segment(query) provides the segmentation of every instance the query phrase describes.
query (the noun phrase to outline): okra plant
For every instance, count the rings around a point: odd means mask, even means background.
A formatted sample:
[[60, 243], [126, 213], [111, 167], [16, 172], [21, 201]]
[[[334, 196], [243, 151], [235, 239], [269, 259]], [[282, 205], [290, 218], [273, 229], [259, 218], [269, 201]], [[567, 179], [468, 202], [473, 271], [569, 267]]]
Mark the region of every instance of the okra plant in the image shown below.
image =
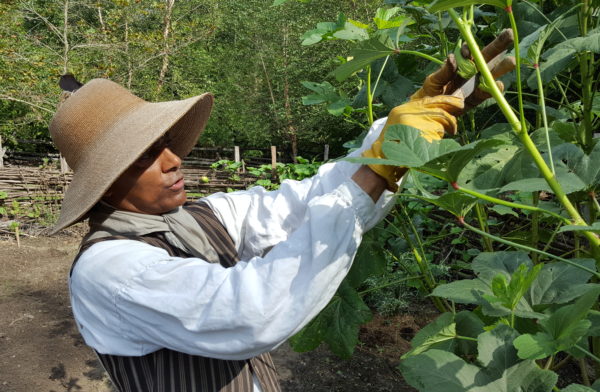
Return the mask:
[[[351, 41], [354, 47], [347, 56], [338, 56], [341, 63], [332, 73], [337, 82], [304, 82], [313, 93], [303, 99], [305, 104], [326, 104], [329, 113], [368, 127], [376, 116], [405, 100], [420, 81], [464, 41], [468, 46], [482, 85], [494, 97], [486, 104], [463, 117], [458, 137], [428, 143], [415, 128], [399, 125], [388, 128], [383, 149], [387, 160], [357, 159], [361, 162], [410, 167], [405, 188], [398, 196], [397, 216], [405, 220], [403, 235], [410, 242], [418, 270], [405, 280], [419, 279], [442, 314], [412, 339], [412, 350], [403, 356], [400, 368], [408, 383], [421, 391], [600, 391], [600, 341], [599, 274], [600, 260], [600, 206], [595, 195], [600, 184], [600, 144], [594, 135], [600, 125], [599, 62], [600, 45], [599, 6], [598, 0], [569, 0], [565, 1], [459, 0], [415, 1], [387, 0], [388, 7], [380, 9], [371, 23], [363, 23], [340, 16], [336, 22], [323, 22], [303, 36], [304, 45], [338, 38]], [[351, 272], [328, 307], [290, 342], [298, 351], [311, 350], [324, 341], [340, 356], [349, 356], [357, 342], [358, 325], [369, 320], [372, 314], [363, 301], [365, 278], [385, 271], [385, 257], [394, 223], [390, 221], [366, 236]], [[422, 242], [427, 241], [403, 208], [411, 199], [433, 204], [465, 233], [481, 238], [469, 265], [460, 264], [461, 276], [469, 275], [473, 278], [440, 283], [433, 272]], [[479, 48], [506, 27], [513, 28], [516, 70], [505, 78], [506, 92], [499, 91]], [[434, 193], [421, 185], [428, 176], [447, 185]], [[563, 369], [578, 369], [576, 377], [562, 378]], [[508, 221], [512, 224], [492, 225], [492, 219]], [[469, 62], [460, 71], [472, 74]]]

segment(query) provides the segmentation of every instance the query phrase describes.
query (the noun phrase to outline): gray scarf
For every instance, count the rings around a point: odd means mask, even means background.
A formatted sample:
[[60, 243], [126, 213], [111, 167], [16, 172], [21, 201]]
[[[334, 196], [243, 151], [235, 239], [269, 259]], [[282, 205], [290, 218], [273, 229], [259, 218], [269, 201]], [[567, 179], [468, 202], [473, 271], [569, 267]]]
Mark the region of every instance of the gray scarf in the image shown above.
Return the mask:
[[206, 234], [195, 219], [184, 209], [180, 207], [161, 215], [153, 215], [117, 210], [108, 204], [100, 201], [91, 212], [89, 221], [90, 231], [86, 236], [85, 241], [116, 235], [133, 236], [140, 236], [157, 232], [163, 232], [168, 242], [173, 246], [212, 263], [219, 263], [219, 257], [207, 238]]

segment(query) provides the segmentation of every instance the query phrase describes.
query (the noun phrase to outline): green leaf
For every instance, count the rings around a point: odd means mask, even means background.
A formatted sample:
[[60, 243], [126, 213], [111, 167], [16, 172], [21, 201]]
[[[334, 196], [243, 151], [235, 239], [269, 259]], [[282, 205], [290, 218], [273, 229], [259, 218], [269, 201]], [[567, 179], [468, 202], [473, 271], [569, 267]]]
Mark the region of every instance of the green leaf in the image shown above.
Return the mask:
[[389, 38], [383, 42], [379, 38], [375, 37], [359, 43], [355, 49], [350, 52], [353, 59], [341, 65], [332, 72], [338, 81], [342, 81], [346, 79], [354, 73], [363, 69], [377, 59], [390, 55], [394, 52], [391, 42]]
[[491, 331], [483, 333], [478, 337], [479, 361], [486, 367], [480, 367], [467, 363], [461, 358], [450, 352], [433, 349], [418, 355], [407, 358], [399, 365], [405, 379], [410, 385], [423, 392], [541, 392], [550, 391], [557, 381], [557, 376], [554, 372], [540, 369], [534, 361], [518, 361], [513, 348], [513, 340], [518, 333], [506, 326], [501, 326]]
[[381, 238], [385, 238], [383, 229], [377, 226], [365, 234], [362, 240], [350, 270], [345, 279], [352, 287], [357, 288], [369, 277], [383, 274], [386, 270], [387, 262], [384, 253], [384, 248], [382, 247]]
[[600, 158], [600, 143], [597, 143], [588, 156], [576, 145], [569, 143], [565, 143], [555, 147], [553, 150], [553, 155], [555, 160], [562, 160], [573, 174], [579, 178], [582, 183], [586, 184], [584, 189], [588, 189], [600, 183], [600, 165], [598, 165]]
[[344, 28], [333, 33], [333, 37], [340, 39], [346, 40], [350, 40], [363, 41], [368, 39], [369, 35], [366, 29], [358, 26], [350, 21], [347, 21], [344, 26]]
[[539, 320], [539, 324], [544, 331], [533, 335], [529, 334], [525, 334], [515, 340], [515, 347], [517, 347], [519, 357], [525, 359], [539, 359], [553, 355], [558, 352], [570, 349], [583, 337], [587, 334], [592, 324], [586, 317], [591, 308], [595, 304], [600, 292], [600, 286], [596, 285], [594, 288], [589, 290], [583, 295], [573, 304], [560, 307], [549, 316]]
[[438, 285], [432, 292], [431, 295], [437, 297], [445, 298], [458, 303], [469, 304], [483, 305], [485, 302], [483, 295], [492, 293], [488, 285], [480, 279], [469, 279], [467, 280], [461, 280], [455, 281], [445, 284]]
[[[532, 284], [526, 296], [527, 301], [532, 305], [553, 304], [559, 304], [568, 302], [578, 297], [590, 288], [586, 283], [591, 278], [592, 274], [568, 264], [557, 262], [544, 265], [537, 278]], [[581, 265], [590, 269], [595, 270], [595, 261], [592, 259], [571, 259], [572, 262]]]
[[[538, 322], [544, 329], [547, 332], [561, 344], [561, 349], [568, 348], [562, 346], [567, 345], [571, 346], [575, 344], [580, 337], [583, 336], [591, 324], [588, 320], [585, 319], [589, 311], [596, 301], [600, 292], [600, 286], [597, 286], [593, 289], [589, 290], [572, 305], [563, 306], [554, 312], [551, 316]], [[579, 322], [584, 321], [589, 325], [586, 326]], [[577, 335], [584, 330], [581, 335]]]
[[419, 167], [424, 165], [429, 161], [447, 152], [460, 148], [458, 143], [450, 139], [444, 139], [437, 141], [428, 142], [422, 135], [420, 130], [403, 124], [398, 124], [387, 127], [385, 138], [382, 148], [385, 155], [388, 159], [396, 162], [395, 166], [414, 167]]
[[[532, 192], [539, 191], [545, 191], [549, 193], [554, 193], [544, 178], [528, 178], [508, 183], [500, 189], [501, 192], [510, 191]], [[587, 186], [575, 173], [569, 172], [565, 169], [560, 167], [556, 167], [556, 177], [565, 193], [569, 194], [578, 191], [588, 188]]]
[[558, 232], [577, 231], [588, 231], [593, 232], [600, 233], [600, 222], [596, 221], [598, 222], [594, 222], [591, 226], [577, 225], [566, 225], [560, 228]]
[[429, 12], [433, 13], [447, 10], [451, 8], [458, 8], [473, 5], [487, 4], [495, 6], [501, 8], [506, 8], [508, 4], [504, 1], [500, 0], [436, 0], [431, 4], [429, 8]]
[[411, 195], [411, 196], [431, 203], [449, 212], [458, 217], [464, 217], [477, 201], [474, 197], [468, 195], [461, 192], [450, 192], [436, 198], [428, 198], [416, 195]]
[[509, 368], [518, 363], [518, 359], [516, 351], [513, 345], [506, 343], [514, 341], [518, 334], [515, 330], [505, 325], [501, 325], [488, 332], [482, 333], [478, 338], [478, 359], [481, 364], [486, 370], [491, 377], [501, 377], [505, 369]]
[[485, 151], [504, 144], [504, 141], [497, 139], [482, 139], [458, 148], [453, 148], [448, 152], [432, 159], [420, 168], [419, 170], [450, 182], [456, 182], [459, 177], [462, 170], [472, 161], [474, 157]]
[[358, 342], [358, 334], [360, 325], [370, 321], [372, 317], [371, 312], [358, 294], [345, 280], [340, 286], [335, 296], [323, 311], [304, 328], [290, 339], [290, 343], [293, 349], [301, 352], [313, 350], [323, 341], [327, 343], [331, 351], [342, 358], [349, 358]]
[[441, 315], [433, 322], [420, 330], [411, 341], [412, 349], [401, 357], [402, 359], [422, 353], [439, 344], [454, 339], [456, 336], [456, 325], [454, 322], [454, 315], [448, 312]]
[[519, 149], [517, 145], [503, 145], [498, 148], [488, 152], [481, 156], [475, 156], [463, 169], [458, 177], [457, 181], [460, 185], [470, 189], [484, 193], [488, 191], [499, 187], [504, 184], [502, 173], [505, 166], [512, 160]]
[[539, 332], [534, 335], [530, 334], [524, 334], [518, 337], [514, 341], [514, 345], [518, 351], [518, 356], [523, 359], [527, 359], [534, 360], [549, 357], [555, 353], [556, 348], [554, 339], [548, 334], [544, 332]]
[[561, 388], [561, 392], [595, 392], [596, 390], [586, 386], [578, 384], [571, 384], [565, 388]]
[[496, 205], [491, 208], [491, 210], [501, 215], [511, 215], [516, 217], [520, 216], [511, 208], [503, 205]]
[[522, 265], [529, 267], [533, 266], [531, 260], [525, 252], [519, 251], [501, 251], [497, 252], [481, 252], [472, 262], [472, 267], [476, 274], [485, 282], [490, 282], [497, 274], [502, 273], [508, 278]]
[[470, 391], [469, 387], [476, 385], [475, 381], [481, 370], [476, 366], [466, 363], [464, 360], [452, 353], [439, 350], [433, 349], [419, 355], [410, 357], [401, 362], [399, 368], [407, 383], [422, 392], [461, 392]]
[[[596, 32], [584, 37], [577, 37], [566, 40], [558, 44], [544, 54], [545, 61], [540, 66], [540, 71], [544, 84], [553, 78], [575, 59], [575, 54], [587, 51], [595, 53], [600, 53], [600, 32]], [[537, 83], [535, 79], [535, 74], [532, 74], [527, 81], [528, 85], [533, 89], [537, 89]]]

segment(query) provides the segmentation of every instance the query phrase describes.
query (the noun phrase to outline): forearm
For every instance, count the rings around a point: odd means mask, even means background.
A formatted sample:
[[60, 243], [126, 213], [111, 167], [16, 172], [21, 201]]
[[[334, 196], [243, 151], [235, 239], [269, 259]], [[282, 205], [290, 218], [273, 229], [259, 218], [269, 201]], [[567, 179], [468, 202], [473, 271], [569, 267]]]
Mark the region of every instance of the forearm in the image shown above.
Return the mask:
[[352, 176], [352, 180], [364, 191], [369, 195], [374, 202], [377, 202], [387, 187], [387, 183], [385, 179], [377, 174], [367, 166], [361, 166], [359, 170]]

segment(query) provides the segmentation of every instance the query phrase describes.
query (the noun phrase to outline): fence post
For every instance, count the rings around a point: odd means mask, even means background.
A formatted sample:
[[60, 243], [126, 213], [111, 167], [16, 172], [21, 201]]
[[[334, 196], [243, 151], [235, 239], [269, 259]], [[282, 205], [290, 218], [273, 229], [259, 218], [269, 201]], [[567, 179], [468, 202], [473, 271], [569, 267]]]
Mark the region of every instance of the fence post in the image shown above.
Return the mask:
[[2, 148], [2, 139], [0, 135], [0, 168], [1, 170], [4, 166], [3, 158], [6, 150]]
[[271, 164], [272, 174], [272, 178], [275, 179], [277, 174], [277, 155], [276, 146], [271, 146]]
[[323, 162], [324, 162], [328, 161], [329, 157], [329, 146], [330, 145], [326, 144], [324, 146], [324, 151]]
[[60, 170], [62, 174], [63, 174], [69, 171], [70, 169], [64, 157], [60, 153]]
[[[241, 162], [240, 150], [239, 146], [234, 146], [234, 161], [237, 163]], [[239, 172], [240, 172], [244, 173], [245, 171], [244, 163], [242, 161], [242, 167], [237, 170], [239, 174]]]

